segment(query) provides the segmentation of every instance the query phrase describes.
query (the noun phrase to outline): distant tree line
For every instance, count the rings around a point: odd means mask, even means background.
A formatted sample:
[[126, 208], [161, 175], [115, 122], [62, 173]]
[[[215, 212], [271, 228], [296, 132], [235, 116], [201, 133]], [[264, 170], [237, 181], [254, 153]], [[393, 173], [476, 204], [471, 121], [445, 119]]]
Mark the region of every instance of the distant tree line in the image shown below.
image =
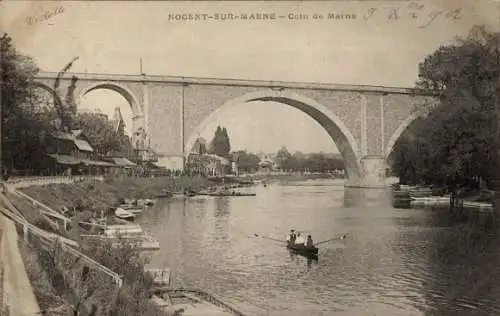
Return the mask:
[[[202, 138], [196, 140], [193, 151], [202, 155], [207, 153], [216, 155], [227, 159], [231, 162], [236, 161], [240, 172], [251, 173], [258, 171], [260, 168], [261, 157], [254, 153], [249, 152], [245, 150], [231, 151], [230, 139], [226, 128], [218, 126], [208, 148]], [[274, 160], [278, 169], [289, 172], [302, 172], [306, 171], [313, 172], [327, 172], [335, 170], [343, 170], [345, 166], [342, 158], [322, 153], [318, 153], [306, 154], [299, 152], [292, 154], [288, 151], [286, 147], [282, 147], [277, 152]], [[191, 169], [195, 169], [197, 164], [202, 164], [202, 157], [198, 156], [190, 158]]]
[[416, 120], [404, 133], [397, 142], [390, 158], [394, 174], [400, 177], [401, 183], [415, 184], [419, 183], [455, 186], [478, 186], [478, 178], [491, 185], [494, 178], [498, 159], [497, 148], [500, 117], [498, 113], [500, 90], [500, 55], [499, 50], [500, 34], [488, 32], [484, 26], [474, 26], [467, 38], [461, 39], [455, 44], [441, 47], [425, 58], [419, 67], [419, 79], [417, 83], [418, 88], [433, 90], [439, 93], [439, 103], [427, 109], [427, 115]]
[[[268, 166], [272, 168], [276, 167], [279, 170], [287, 172], [302, 172], [306, 171], [311, 172], [329, 172], [335, 170], [344, 170], [344, 163], [343, 159], [322, 153], [316, 153], [306, 154], [299, 152], [292, 154], [288, 151], [286, 147], [283, 147], [277, 151], [274, 160], [275, 166]], [[237, 160], [240, 172], [252, 173], [258, 171], [260, 167], [261, 158], [256, 154], [245, 151], [237, 151], [233, 153]]]
[[335, 170], [343, 170], [345, 167], [343, 159], [322, 153], [305, 154], [300, 152], [296, 152], [292, 154], [288, 151], [286, 147], [282, 147], [277, 151], [275, 159], [278, 167], [284, 171], [303, 172], [301, 171], [318, 172], [327, 172]]

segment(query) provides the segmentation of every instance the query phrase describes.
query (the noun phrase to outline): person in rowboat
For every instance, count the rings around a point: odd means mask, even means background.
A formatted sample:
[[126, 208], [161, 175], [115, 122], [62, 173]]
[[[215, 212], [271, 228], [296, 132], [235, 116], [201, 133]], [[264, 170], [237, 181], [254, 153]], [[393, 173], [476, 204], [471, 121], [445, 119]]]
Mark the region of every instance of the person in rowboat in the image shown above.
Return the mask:
[[289, 240], [292, 245], [294, 244], [296, 239], [296, 235], [294, 229], [292, 229], [290, 233]]
[[313, 248], [314, 246], [314, 245], [311, 235], [309, 235], [307, 236], [306, 247], [309, 248]]
[[300, 245], [304, 245], [305, 243], [305, 238], [300, 234], [302, 233], [298, 232], [297, 235], [295, 242], [295, 244]]

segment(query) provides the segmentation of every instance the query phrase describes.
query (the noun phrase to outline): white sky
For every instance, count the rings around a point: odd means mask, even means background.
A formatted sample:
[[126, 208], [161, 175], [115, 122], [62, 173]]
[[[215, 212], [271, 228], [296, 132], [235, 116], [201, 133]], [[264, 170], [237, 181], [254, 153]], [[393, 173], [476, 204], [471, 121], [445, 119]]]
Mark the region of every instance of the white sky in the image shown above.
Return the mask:
[[[450, 43], [457, 34], [465, 34], [473, 24], [498, 25], [498, 7], [493, 0], [454, 0], [418, 1], [424, 8], [418, 19], [412, 19], [409, 11], [410, 1], [255, 2], [138, 2], [39, 1], [34, 4], [22, 1], [7, 1], [1, 3], [1, 27], [13, 37], [16, 45], [22, 52], [33, 56], [42, 70], [57, 71], [76, 54], [81, 57], [72, 70], [76, 72], [103, 73], [139, 73], [139, 57], [143, 58], [143, 71], [148, 74], [314, 82], [399, 86], [412, 86], [416, 79], [418, 63], [440, 45]], [[202, 134], [209, 142], [218, 123], [228, 128], [233, 149], [274, 151], [283, 144], [293, 151], [334, 151], [336, 146], [318, 124], [304, 114], [289, 107], [253, 104], [249, 106], [237, 106], [221, 116]], [[358, 18], [352, 21], [313, 20], [293, 21], [286, 18], [275, 21], [169, 21], [169, 14], [184, 13], [233, 13], [272, 12], [287, 16], [289, 12], [326, 15], [330, 12], [357, 14]], [[90, 109], [99, 108], [110, 116], [116, 106], [120, 107], [130, 129], [129, 107], [125, 100], [114, 92], [99, 90], [89, 94], [82, 106]], [[42, 15], [60, 6], [65, 8], [46, 20], [28, 24], [26, 17]], [[462, 8], [461, 19], [453, 21], [446, 18], [446, 13], [456, 8]], [[418, 28], [427, 22], [431, 13], [443, 11], [428, 27]], [[378, 9], [368, 21], [362, 18], [371, 8]], [[398, 9], [398, 20], [389, 20], [389, 14]]]

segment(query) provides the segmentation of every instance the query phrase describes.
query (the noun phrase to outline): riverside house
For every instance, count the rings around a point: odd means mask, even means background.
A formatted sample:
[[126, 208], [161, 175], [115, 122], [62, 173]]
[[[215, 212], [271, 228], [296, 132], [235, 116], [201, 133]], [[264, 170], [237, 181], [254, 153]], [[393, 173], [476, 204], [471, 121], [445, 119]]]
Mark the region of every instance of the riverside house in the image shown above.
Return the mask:
[[212, 154], [200, 154], [193, 152], [189, 155], [187, 165], [189, 170], [208, 176], [224, 176], [230, 168], [231, 164], [228, 159]]
[[48, 156], [52, 158], [52, 162], [48, 169], [52, 175], [72, 175], [93, 174], [101, 175], [107, 173], [110, 167], [115, 167], [116, 165], [112, 163], [99, 160], [93, 148], [86, 137], [81, 130], [73, 130], [70, 132], [56, 132], [49, 136], [47, 140], [47, 148]]

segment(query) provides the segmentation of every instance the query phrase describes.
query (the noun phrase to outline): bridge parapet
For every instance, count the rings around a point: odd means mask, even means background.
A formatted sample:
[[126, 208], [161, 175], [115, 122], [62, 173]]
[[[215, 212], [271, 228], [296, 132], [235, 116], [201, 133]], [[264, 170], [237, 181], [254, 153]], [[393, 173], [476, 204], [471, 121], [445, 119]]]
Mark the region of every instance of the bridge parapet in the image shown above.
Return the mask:
[[[381, 93], [420, 95], [437, 96], [439, 92], [406, 87], [391, 87], [371, 85], [356, 85], [327, 83], [297, 82], [238, 79], [221, 78], [199, 77], [170, 76], [158, 75], [111, 74], [83, 73], [66, 73], [62, 78], [68, 80], [73, 76], [77, 76], [81, 80], [100, 82], [117, 82], [158, 83], [190, 84], [201, 85], [232, 86], [259, 87], [264, 87], [272, 89], [300, 89], [321, 90], [344, 91], [349, 91]], [[58, 73], [54, 72], [40, 72], [37, 76], [38, 79], [55, 79]]]

